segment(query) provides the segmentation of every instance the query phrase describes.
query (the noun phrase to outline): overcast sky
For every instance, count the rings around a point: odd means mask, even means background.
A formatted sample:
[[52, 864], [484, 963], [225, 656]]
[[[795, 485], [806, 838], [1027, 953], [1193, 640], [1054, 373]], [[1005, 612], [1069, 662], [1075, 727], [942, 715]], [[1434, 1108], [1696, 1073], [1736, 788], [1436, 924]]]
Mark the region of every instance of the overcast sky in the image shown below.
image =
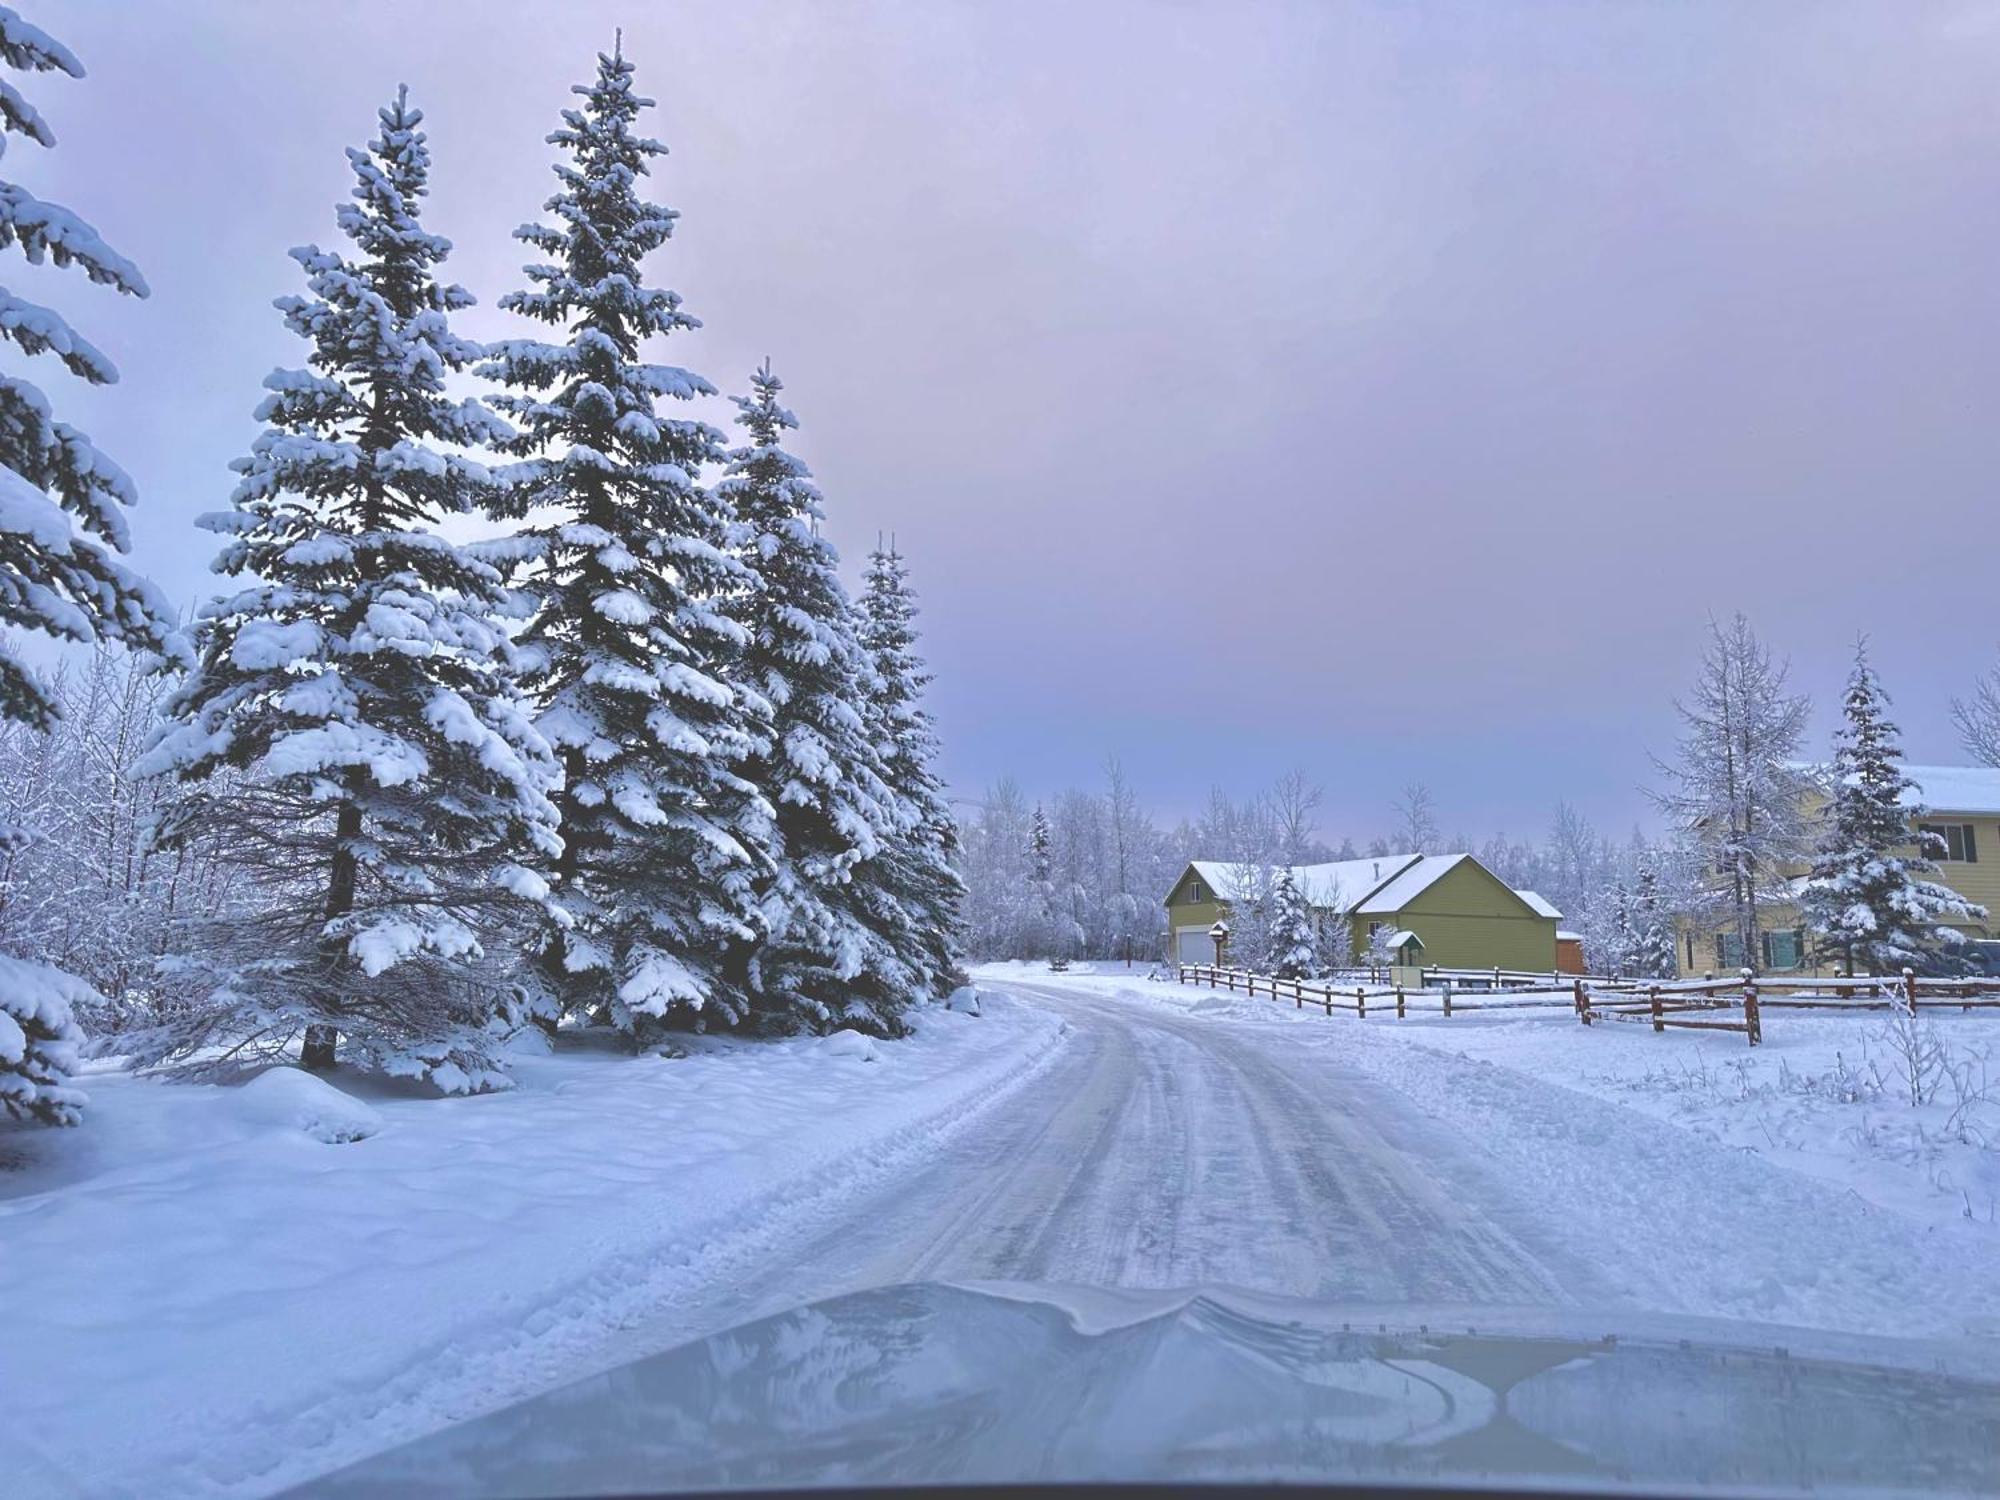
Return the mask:
[[142, 485], [135, 557], [180, 601], [206, 592], [213, 541], [191, 518], [224, 505], [264, 373], [302, 357], [269, 301], [302, 285], [287, 247], [335, 238], [331, 209], [351, 184], [345, 157], [400, 81], [426, 111], [435, 164], [428, 224], [458, 244], [449, 270], [481, 299], [462, 328], [483, 337], [522, 331], [491, 305], [520, 282], [513, 230], [549, 192], [547, 131], [618, 25], [670, 151], [653, 190], [684, 217], [653, 269], [707, 325], [661, 353], [734, 390], [767, 353], [785, 378], [848, 561], [893, 528], [922, 588], [949, 776], [964, 795], [1011, 771], [1035, 792], [1090, 778], [1115, 751], [1165, 815], [1301, 765], [1329, 785], [1328, 833], [1369, 834], [1406, 780], [1431, 782], [1447, 829], [1538, 831], [1558, 797], [1619, 828], [1634, 818], [1709, 615], [1742, 607], [1829, 710], [1856, 631], [1868, 631], [1917, 759], [1956, 758], [1946, 701], [1996, 658], [2000, 525], [2000, 5], [1525, 4], [703, 3], [23, 3], [84, 57], [90, 78], [29, 83], [61, 146], [9, 148], [6, 174], [81, 211], [149, 275], [152, 300], [126, 306], [48, 270], [21, 272], [19, 290], [60, 306], [122, 365], [123, 384], [100, 395], [45, 383]]

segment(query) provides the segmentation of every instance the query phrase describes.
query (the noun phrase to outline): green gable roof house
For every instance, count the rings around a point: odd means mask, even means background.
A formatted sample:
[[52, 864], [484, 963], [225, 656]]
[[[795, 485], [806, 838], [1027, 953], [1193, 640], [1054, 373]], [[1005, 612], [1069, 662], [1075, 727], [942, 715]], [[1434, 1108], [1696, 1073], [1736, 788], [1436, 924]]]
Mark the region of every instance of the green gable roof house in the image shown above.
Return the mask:
[[[1412, 962], [1448, 968], [1497, 968], [1548, 973], [1556, 969], [1556, 932], [1561, 913], [1535, 893], [1515, 891], [1467, 853], [1429, 855], [1407, 854], [1291, 867], [1293, 879], [1321, 921], [1344, 920], [1350, 924], [1354, 952], [1364, 953], [1378, 932]], [[1254, 878], [1257, 867], [1198, 859], [1187, 866], [1166, 897], [1168, 960], [1183, 963], [1212, 963], [1216, 957], [1210, 927], [1230, 920], [1230, 904], [1241, 880]]]

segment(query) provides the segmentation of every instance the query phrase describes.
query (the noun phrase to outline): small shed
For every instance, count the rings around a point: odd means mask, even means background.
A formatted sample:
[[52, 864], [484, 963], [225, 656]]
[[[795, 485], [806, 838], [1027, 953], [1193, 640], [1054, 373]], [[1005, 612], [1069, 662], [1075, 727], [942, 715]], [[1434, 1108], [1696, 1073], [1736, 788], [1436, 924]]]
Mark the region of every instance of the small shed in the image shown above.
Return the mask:
[[1582, 934], [1567, 930], [1558, 930], [1556, 934], [1556, 972], [1564, 974], [1583, 975], [1586, 971]]

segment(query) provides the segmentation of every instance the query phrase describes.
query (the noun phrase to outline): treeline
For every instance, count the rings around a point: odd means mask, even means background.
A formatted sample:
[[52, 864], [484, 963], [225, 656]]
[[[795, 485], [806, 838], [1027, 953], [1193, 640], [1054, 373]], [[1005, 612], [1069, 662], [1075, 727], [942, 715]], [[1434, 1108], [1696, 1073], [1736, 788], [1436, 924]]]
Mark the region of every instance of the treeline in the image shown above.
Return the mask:
[[[878, 548], [859, 600], [843, 588], [812, 476], [783, 443], [796, 423], [767, 364], [736, 398], [738, 442], [687, 413], [714, 385], [644, 356], [648, 342], [697, 326], [675, 292], [648, 283], [642, 262], [670, 237], [676, 215], [641, 193], [658, 144], [641, 133], [633, 64], [614, 50], [548, 138], [560, 155], [546, 219], [516, 232], [533, 256], [500, 304], [522, 318], [523, 336], [484, 347], [452, 327], [473, 296], [441, 274], [451, 245], [421, 221], [432, 166], [417, 107], [399, 90], [366, 148], [349, 150], [354, 189], [335, 215], [344, 246], [294, 250], [305, 288], [276, 305], [303, 348], [301, 365], [271, 373], [228, 508], [204, 517], [229, 586], [180, 633], [154, 590], [121, 562], [131, 482], [24, 379], [0, 384], [0, 621], [77, 642], [125, 641], [172, 675], [162, 683], [107, 654], [50, 682], [0, 651], [0, 772], [7, 790], [0, 931], [0, 1103], [17, 1116], [74, 1121], [78, 1007], [136, 1062], [201, 1067], [297, 1055], [314, 1068], [341, 1060], [463, 1091], [504, 1083], [503, 1043], [523, 1027], [585, 1017], [641, 1038], [660, 1027], [901, 1031], [906, 1008], [949, 987], [958, 963], [961, 894], [903, 558]], [[0, 204], [0, 241], [136, 296], [145, 282], [79, 218], [8, 183]], [[53, 313], [11, 297], [0, 327], [19, 349], [102, 384], [116, 371]], [[0, 60], [21, 72], [82, 71], [67, 49], [10, 13], [0, 13]], [[54, 135], [12, 89], [0, 125], [47, 147]], [[485, 541], [456, 542], [451, 519], [478, 521]]]

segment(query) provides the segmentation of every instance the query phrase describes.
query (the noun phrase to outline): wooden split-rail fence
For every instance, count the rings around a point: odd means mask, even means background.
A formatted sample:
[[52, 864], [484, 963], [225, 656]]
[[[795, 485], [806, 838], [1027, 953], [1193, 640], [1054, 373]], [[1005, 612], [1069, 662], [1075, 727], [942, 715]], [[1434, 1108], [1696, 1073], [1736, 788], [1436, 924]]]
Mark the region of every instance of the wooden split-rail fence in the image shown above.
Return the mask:
[[[1615, 1023], [1649, 1024], [1657, 1034], [1670, 1028], [1732, 1031], [1743, 1034], [1751, 1047], [1762, 1043], [1765, 1013], [1774, 1010], [1918, 1013], [1925, 1009], [1971, 1012], [2000, 1010], [2000, 978], [1920, 978], [1908, 970], [1896, 977], [1775, 979], [1746, 970], [1731, 978], [1655, 982], [1593, 976], [1507, 974], [1512, 986], [1481, 988], [1474, 1000], [1448, 979], [1436, 988], [1291, 979], [1212, 965], [1178, 965], [1179, 981], [1318, 1008], [1330, 1017], [1337, 1009], [1365, 1019], [1371, 1012], [1405, 1019], [1414, 1011], [1451, 1017], [1468, 1012], [1559, 1006], [1571, 1008], [1582, 1024]], [[1463, 971], [1484, 980], [1490, 971]]]

